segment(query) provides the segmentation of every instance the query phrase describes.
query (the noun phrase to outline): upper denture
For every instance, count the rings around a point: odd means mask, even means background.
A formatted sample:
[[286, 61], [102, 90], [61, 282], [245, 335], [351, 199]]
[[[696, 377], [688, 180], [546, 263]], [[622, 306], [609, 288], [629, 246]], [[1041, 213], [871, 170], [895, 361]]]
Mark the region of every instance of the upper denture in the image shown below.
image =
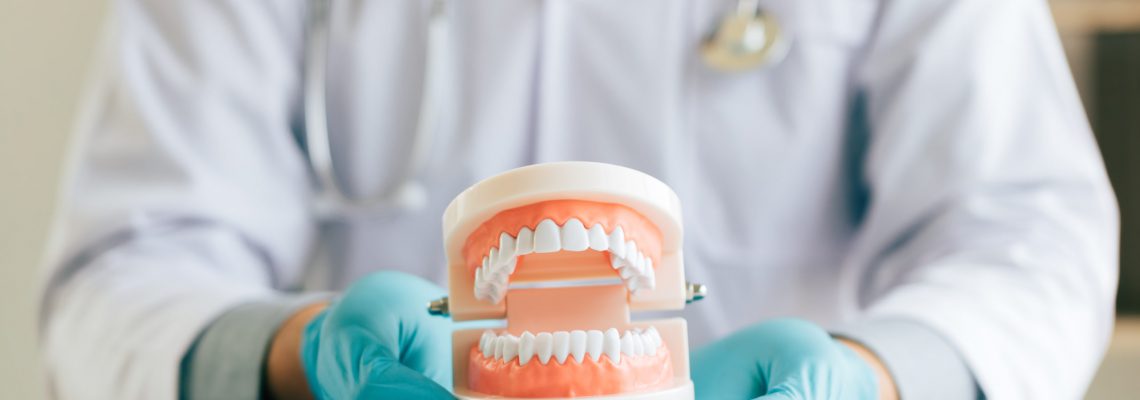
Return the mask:
[[632, 209], [618, 204], [573, 200], [557, 200], [537, 203], [500, 212], [479, 226], [467, 239], [464, 250], [467, 263], [475, 275], [475, 297], [496, 303], [502, 300], [511, 274], [515, 271], [519, 256], [535, 253], [550, 253], [562, 251], [609, 251], [611, 264], [632, 293], [641, 288], [652, 288], [655, 283], [653, 265], [660, 256], [661, 234], [654, 224]]

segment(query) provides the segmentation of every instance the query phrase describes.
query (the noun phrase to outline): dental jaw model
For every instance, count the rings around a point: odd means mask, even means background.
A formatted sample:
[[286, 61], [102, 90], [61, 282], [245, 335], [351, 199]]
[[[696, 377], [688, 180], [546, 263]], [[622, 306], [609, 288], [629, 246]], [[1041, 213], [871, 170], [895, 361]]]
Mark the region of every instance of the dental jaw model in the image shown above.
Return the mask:
[[665, 184], [645, 174], [627, 168], [598, 163], [564, 162], [536, 165], [512, 170], [473, 185], [454, 199], [445, 212], [443, 229], [448, 262], [449, 296], [428, 306], [434, 314], [449, 314], [455, 321], [506, 319], [506, 328], [460, 330], [453, 334], [454, 389], [459, 398], [553, 398], [692, 399], [685, 320], [678, 318], [631, 322], [630, 311], [676, 310], [704, 294], [702, 286], [687, 284], [683, 277], [681, 216], [678, 198]]

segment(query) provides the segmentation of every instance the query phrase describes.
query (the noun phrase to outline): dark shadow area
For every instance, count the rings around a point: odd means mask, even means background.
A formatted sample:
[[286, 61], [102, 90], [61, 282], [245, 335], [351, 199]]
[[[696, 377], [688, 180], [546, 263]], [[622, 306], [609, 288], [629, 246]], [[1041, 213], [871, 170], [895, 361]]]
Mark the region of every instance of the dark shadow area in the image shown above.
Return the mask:
[[1119, 203], [1121, 215], [1121, 230], [1120, 279], [1117, 302], [1118, 312], [1122, 314], [1140, 314], [1140, 32], [1103, 33], [1096, 36], [1095, 64], [1094, 107], [1096, 112], [1092, 122]]

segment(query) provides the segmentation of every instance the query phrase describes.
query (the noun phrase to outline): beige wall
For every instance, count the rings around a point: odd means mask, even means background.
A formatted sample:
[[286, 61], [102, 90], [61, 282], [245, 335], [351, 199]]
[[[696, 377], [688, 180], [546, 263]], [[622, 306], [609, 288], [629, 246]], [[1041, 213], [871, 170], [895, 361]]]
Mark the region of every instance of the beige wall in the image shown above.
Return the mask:
[[91, 1], [0, 0], [0, 399], [40, 399], [44, 393], [35, 343], [35, 279], [60, 171], [60, 162], [73, 119], [77, 98], [107, 2], [101, 0]]
[[[34, 324], [35, 318], [35, 278], [56, 190], [62, 156], [74, 115], [76, 103], [107, 1], [0, 0], [0, 399], [37, 399], [43, 396], [43, 384], [36, 356]], [[1117, 349], [1109, 357], [1109, 365], [1117, 366], [1103, 373], [1090, 398], [1119, 398], [1112, 393], [1140, 393], [1134, 374], [1140, 348], [1134, 337], [1140, 336], [1140, 329], [1134, 323], [1132, 341], [1117, 340]], [[1085, 29], [1100, 18], [1114, 24], [1127, 23], [1127, 12], [1114, 11], [1098, 14], [1083, 14], [1079, 11], [1066, 12], [1078, 17], [1062, 21]], [[1140, 1], [1114, 0], [1059, 0], [1067, 7], [1091, 3], [1112, 3], [1117, 7], [1136, 9], [1119, 4], [1136, 4]], [[1087, 50], [1079, 33], [1065, 33], [1066, 44], [1079, 54]], [[1085, 70], [1080, 60], [1073, 60], [1078, 73]], [[1114, 392], [1123, 388], [1130, 392]]]

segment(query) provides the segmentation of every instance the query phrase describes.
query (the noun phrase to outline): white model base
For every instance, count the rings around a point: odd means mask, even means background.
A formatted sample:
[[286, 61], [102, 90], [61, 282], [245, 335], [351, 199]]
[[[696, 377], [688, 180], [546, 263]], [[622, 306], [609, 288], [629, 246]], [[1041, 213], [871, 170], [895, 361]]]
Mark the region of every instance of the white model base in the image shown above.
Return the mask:
[[457, 389], [455, 394], [458, 399], [465, 400], [551, 400], [555, 399], [566, 400], [576, 400], [580, 399], [599, 400], [694, 400], [694, 394], [692, 382], [686, 380], [670, 388], [657, 391], [626, 394], [619, 394], [599, 396], [568, 397], [566, 398], [522, 398], [491, 396], [483, 394], [471, 392], [467, 390]]

